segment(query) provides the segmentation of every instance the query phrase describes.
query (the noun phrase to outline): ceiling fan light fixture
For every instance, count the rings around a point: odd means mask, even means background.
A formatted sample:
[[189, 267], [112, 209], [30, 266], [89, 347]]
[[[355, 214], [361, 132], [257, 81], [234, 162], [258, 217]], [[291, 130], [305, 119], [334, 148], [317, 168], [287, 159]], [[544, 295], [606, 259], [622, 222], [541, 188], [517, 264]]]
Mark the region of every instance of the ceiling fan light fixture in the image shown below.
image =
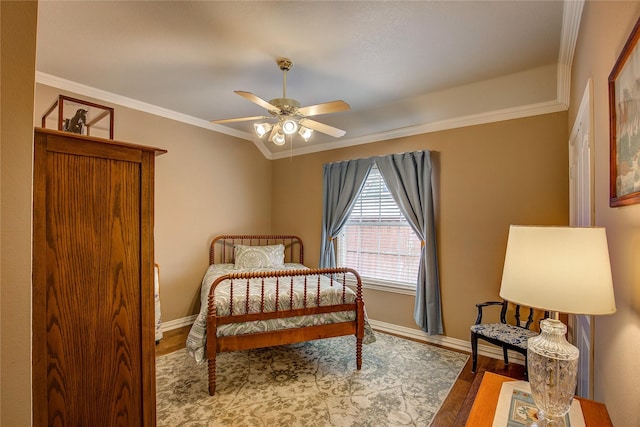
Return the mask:
[[273, 136], [272, 141], [274, 142], [273, 143], [279, 146], [281, 146], [285, 144], [285, 137], [283, 133], [279, 131]]
[[299, 132], [298, 132], [301, 137], [306, 141], [304, 142], [308, 142], [313, 133], [313, 130], [309, 128], [303, 127], [305, 126], [300, 126]]
[[285, 134], [290, 135], [294, 134], [298, 129], [298, 124], [295, 120], [291, 119], [287, 119], [283, 121], [282, 125], [282, 129]]
[[254, 127], [256, 133], [259, 137], [263, 137], [271, 129], [273, 125], [269, 123], [256, 123], [255, 122]]
[[[263, 138], [277, 145], [285, 145], [286, 135], [290, 135], [293, 142], [293, 136], [296, 132], [307, 142], [315, 131], [337, 138], [344, 136], [345, 131], [307, 118], [308, 117], [349, 110], [351, 106], [342, 100], [338, 100], [302, 107], [298, 101], [287, 97], [286, 88], [286, 74], [293, 67], [293, 62], [286, 58], [277, 58], [276, 62], [283, 73], [283, 90], [281, 98], [275, 98], [267, 101], [250, 92], [242, 91], [233, 91], [238, 95], [255, 104], [267, 110], [270, 116], [253, 116], [214, 120], [210, 121], [217, 124], [250, 121], [254, 122], [254, 129], [259, 138]], [[267, 122], [255, 122], [267, 119]]]

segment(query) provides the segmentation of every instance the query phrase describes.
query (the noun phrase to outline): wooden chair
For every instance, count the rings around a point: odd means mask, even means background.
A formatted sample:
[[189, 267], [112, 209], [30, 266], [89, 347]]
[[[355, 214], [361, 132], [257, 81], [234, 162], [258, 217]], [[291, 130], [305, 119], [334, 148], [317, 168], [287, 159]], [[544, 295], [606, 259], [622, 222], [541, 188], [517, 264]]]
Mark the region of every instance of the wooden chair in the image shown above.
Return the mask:
[[[475, 324], [470, 327], [471, 333], [472, 357], [472, 372], [476, 373], [477, 365], [477, 353], [478, 339], [484, 340], [498, 346], [502, 347], [505, 365], [508, 365], [508, 350], [513, 350], [525, 356], [525, 377], [527, 374], [527, 340], [531, 337], [538, 335], [538, 332], [529, 329], [534, 320], [534, 309], [528, 308], [529, 312], [526, 322], [522, 326], [520, 314], [521, 306], [515, 304], [515, 325], [507, 323], [507, 310], [509, 305], [508, 301], [502, 301], [492, 301], [476, 304], [477, 310], [477, 316]], [[482, 323], [483, 311], [483, 307], [500, 306], [500, 323]], [[546, 318], [549, 313], [545, 313]]]

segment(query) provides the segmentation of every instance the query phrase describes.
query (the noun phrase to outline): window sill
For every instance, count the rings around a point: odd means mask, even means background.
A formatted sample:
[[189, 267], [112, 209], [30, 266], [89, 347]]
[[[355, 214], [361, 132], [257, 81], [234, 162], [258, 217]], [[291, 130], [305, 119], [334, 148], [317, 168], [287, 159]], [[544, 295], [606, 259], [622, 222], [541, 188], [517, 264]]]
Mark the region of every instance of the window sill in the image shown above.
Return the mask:
[[[388, 292], [406, 295], [410, 295], [415, 296], [415, 288], [412, 288], [391, 282], [377, 281], [362, 278], [363, 289], [371, 289], [379, 291]], [[353, 283], [347, 283], [347, 285], [353, 286]]]

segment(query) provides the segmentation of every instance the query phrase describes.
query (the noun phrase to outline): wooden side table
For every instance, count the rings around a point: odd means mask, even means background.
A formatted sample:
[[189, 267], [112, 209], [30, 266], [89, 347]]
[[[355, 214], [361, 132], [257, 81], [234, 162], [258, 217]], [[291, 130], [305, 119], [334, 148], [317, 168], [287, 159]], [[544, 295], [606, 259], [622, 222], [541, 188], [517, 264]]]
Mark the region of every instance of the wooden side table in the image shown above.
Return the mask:
[[[481, 378], [482, 379], [466, 422], [466, 427], [491, 427], [494, 419], [499, 396], [503, 382], [514, 381], [514, 379], [489, 372], [484, 372]], [[605, 405], [592, 400], [576, 397], [580, 402], [585, 421], [586, 427], [613, 427]]]

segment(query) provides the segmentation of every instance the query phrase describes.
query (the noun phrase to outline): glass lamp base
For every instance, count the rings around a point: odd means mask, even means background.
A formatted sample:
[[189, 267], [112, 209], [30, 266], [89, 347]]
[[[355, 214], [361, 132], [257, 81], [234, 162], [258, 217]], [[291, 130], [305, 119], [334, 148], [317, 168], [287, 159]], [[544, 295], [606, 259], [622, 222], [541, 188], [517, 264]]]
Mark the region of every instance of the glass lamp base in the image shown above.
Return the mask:
[[[565, 418], [563, 417], [553, 417], [549, 418], [543, 418], [533, 422], [527, 424], [527, 427], [566, 427]], [[538, 417], [544, 417], [540, 410], [538, 413]]]
[[547, 427], [565, 426], [565, 416], [569, 411], [574, 395], [576, 386], [579, 350], [565, 339], [567, 327], [557, 319], [543, 319], [541, 323], [541, 334], [528, 340], [528, 372], [532, 395], [534, 401], [539, 410], [538, 415], [539, 421], [531, 425], [538, 427]]

